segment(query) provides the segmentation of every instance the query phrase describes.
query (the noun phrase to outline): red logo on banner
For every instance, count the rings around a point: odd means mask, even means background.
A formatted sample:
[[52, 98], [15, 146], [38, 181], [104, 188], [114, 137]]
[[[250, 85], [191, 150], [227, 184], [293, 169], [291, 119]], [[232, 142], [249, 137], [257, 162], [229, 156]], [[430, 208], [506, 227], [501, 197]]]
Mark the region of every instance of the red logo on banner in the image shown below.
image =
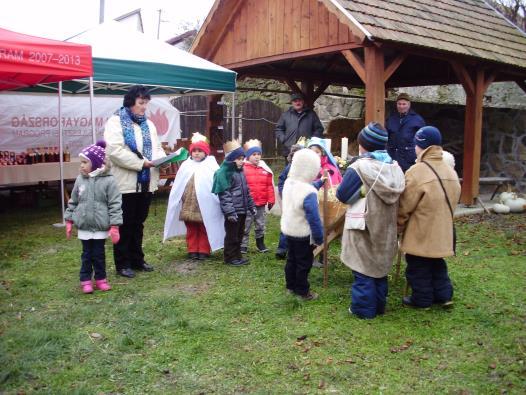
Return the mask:
[[168, 119], [165, 114], [167, 112], [163, 111], [162, 114], [160, 109], [156, 109], [158, 110], [152, 114], [151, 112], [148, 118], [153, 122], [156, 127], [158, 136], [159, 135], [163, 135], [167, 133], [169, 128], [169, 123]]

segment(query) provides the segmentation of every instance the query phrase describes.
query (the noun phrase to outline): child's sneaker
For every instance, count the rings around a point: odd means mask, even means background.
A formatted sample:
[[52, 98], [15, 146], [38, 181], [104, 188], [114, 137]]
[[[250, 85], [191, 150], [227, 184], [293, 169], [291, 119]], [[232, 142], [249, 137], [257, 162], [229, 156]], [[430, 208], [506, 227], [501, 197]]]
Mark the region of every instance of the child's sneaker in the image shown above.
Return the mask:
[[310, 291], [305, 295], [299, 295], [300, 299], [304, 301], [311, 301], [315, 300], [319, 298], [319, 296], [317, 293]]
[[247, 264], [250, 262], [246, 259], [234, 259], [234, 260], [226, 262], [225, 263], [232, 266], [242, 266]]
[[95, 285], [96, 283], [96, 288], [102, 291], [107, 291], [111, 289], [111, 286], [108, 284], [107, 279], [102, 279], [100, 280], [96, 280]]
[[264, 253], [268, 252], [269, 250], [266, 246], [264, 242], [264, 237], [262, 237], [256, 239], [256, 246], [259, 252]]
[[282, 260], [286, 259], [287, 253], [287, 251], [282, 249], [277, 248], [275, 255], [277, 259], [282, 259]]
[[247, 254], [248, 252], [248, 248], [246, 247], [241, 247], [240, 250], [241, 254]]
[[93, 293], [93, 285], [91, 280], [86, 280], [88, 281], [81, 281], [80, 283], [82, 291], [85, 294], [89, 294]]
[[318, 259], [314, 259], [313, 262], [312, 267], [318, 268], [322, 268], [324, 267], [322, 261], [321, 263]]

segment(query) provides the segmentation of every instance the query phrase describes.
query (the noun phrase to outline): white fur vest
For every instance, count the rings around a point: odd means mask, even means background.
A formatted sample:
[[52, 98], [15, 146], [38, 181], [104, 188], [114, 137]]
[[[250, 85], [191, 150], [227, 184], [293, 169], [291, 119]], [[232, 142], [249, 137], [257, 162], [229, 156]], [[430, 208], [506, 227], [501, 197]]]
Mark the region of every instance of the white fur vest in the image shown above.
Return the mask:
[[307, 237], [311, 235], [311, 230], [305, 214], [303, 206], [305, 197], [312, 193], [316, 194], [317, 190], [309, 183], [298, 180], [291, 179], [287, 179], [284, 184], [282, 203], [281, 230], [286, 236], [299, 237]]
[[287, 180], [285, 182], [282, 195], [282, 206], [281, 229], [282, 233], [288, 236], [297, 237], [307, 237], [311, 235], [311, 230], [303, 208], [304, 200], [311, 193], [317, 194], [317, 190], [311, 184], [319, 172], [320, 168], [320, 159], [314, 152], [309, 149], [303, 149], [295, 153]]

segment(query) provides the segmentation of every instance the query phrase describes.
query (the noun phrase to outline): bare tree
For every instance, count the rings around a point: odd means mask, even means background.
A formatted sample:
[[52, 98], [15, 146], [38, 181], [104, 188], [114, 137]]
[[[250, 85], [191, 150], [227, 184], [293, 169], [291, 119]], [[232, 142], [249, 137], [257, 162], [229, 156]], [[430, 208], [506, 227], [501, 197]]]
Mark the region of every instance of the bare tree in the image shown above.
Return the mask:
[[524, 31], [526, 31], [526, 0], [488, 0], [489, 3], [498, 10], [506, 17]]

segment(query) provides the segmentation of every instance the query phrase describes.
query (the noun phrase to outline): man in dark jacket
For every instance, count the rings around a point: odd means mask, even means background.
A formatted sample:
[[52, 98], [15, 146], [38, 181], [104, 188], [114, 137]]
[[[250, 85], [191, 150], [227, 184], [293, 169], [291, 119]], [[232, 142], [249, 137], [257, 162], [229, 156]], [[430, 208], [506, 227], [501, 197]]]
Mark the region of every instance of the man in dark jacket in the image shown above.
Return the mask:
[[423, 118], [411, 109], [411, 104], [409, 95], [405, 93], [398, 94], [396, 102], [397, 112], [390, 115], [386, 122], [386, 128], [388, 132], [388, 136], [387, 151], [391, 158], [398, 162], [404, 173], [415, 163], [416, 158], [414, 142], [414, 136], [421, 127], [425, 126], [425, 122]]
[[314, 137], [322, 137], [324, 128], [315, 111], [309, 108], [305, 107], [304, 97], [298, 93], [291, 94], [291, 106], [287, 111], [283, 113], [279, 119], [275, 129], [276, 137], [283, 146], [283, 156], [287, 157], [290, 151], [291, 146], [297, 142], [301, 136], [308, 138]]

